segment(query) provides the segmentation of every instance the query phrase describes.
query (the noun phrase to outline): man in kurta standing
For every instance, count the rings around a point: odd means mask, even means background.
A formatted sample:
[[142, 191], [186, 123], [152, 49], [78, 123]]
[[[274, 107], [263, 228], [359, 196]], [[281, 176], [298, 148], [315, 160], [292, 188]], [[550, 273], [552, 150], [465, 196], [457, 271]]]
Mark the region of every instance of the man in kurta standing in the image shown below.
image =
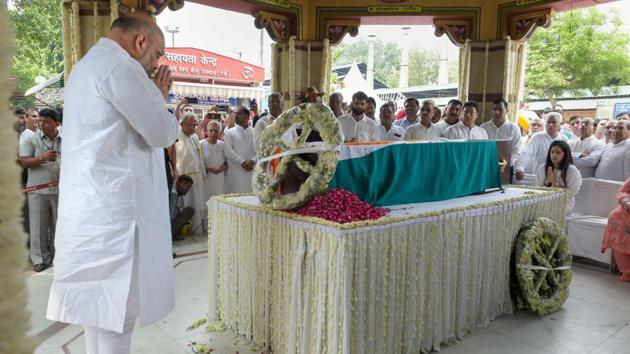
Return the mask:
[[152, 83], [148, 76], [157, 68], [158, 59], [164, 54], [164, 38], [162, 32], [149, 16], [141, 12], [114, 20], [109, 37], [102, 38], [75, 66], [66, 85], [63, 135], [64, 147], [61, 169], [54, 278], [50, 293], [47, 315], [48, 320], [84, 325], [87, 354], [129, 354], [132, 330], [138, 317], [140, 326], [146, 326], [166, 316], [174, 307], [174, 282], [169, 215], [163, 150], [177, 139], [178, 127], [175, 117], [166, 110], [165, 103], [171, 80], [168, 67], [159, 67]]
[[225, 193], [245, 193], [253, 191], [252, 182], [253, 169], [255, 165], [254, 130], [250, 125], [250, 111], [246, 108], [242, 107], [237, 110], [235, 119], [236, 125], [225, 132], [224, 143], [225, 141], [225, 154], [228, 162], [228, 166], [225, 177]]

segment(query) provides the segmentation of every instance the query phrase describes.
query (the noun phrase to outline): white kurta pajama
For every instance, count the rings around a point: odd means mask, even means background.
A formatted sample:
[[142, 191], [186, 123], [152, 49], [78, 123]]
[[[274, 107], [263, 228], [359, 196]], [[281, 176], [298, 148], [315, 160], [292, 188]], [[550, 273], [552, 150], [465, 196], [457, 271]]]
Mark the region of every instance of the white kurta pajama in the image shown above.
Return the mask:
[[186, 135], [180, 130], [177, 143], [175, 144], [175, 148], [177, 159], [177, 170], [179, 175], [188, 175], [193, 179], [193, 183], [192, 187], [184, 197], [184, 204], [194, 209], [194, 213], [191, 220], [192, 224], [192, 232], [198, 232], [207, 231], [207, 213], [205, 184], [206, 168], [199, 140], [196, 134]]
[[254, 129], [250, 126], [245, 129], [238, 125], [227, 130], [225, 134], [224, 141], [225, 153], [228, 163], [228, 168], [225, 175], [225, 193], [247, 193], [253, 191], [252, 182], [253, 171], [247, 171], [242, 167], [242, 163], [248, 160], [255, 160], [254, 137]]
[[[69, 78], [65, 91], [63, 146], [59, 192], [59, 209], [56, 233], [56, 253], [53, 282], [51, 287], [47, 313], [47, 319], [121, 332], [129, 309], [126, 305], [131, 286], [134, 254], [137, 258], [139, 325], [148, 325], [166, 316], [174, 306], [174, 279], [167, 190], [163, 149], [176, 141], [178, 129], [175, 117], [168, 112], [162, 95], [137, 61], [133, 59], [114, 41], [103, 37], [75, 66]], [[134, 248], [134, 238], [138, 246]]]
[[[222, 166], [226, 163], [226, 159], [224, 147], [224, 142], [218, 139], [215, 144], [211, 144], [208, 140], [203, 140], [201, 143], [201, 148], [206, 166], [209, 168], [218, 168]], [[219, 195], [224, 193], [224, 181], [225, 171], [218, 174], [208, 172], [205, 179], [205, 186], [206, 200], [209, 200], [212, 196]]]
[[349, 141], [353, 139], [363, 142], [379, 141], [379, 135], [374, 121], [363, 114], [361, 119], [357, 121], [353, 116], [351, 112], [337, 118], [341, 126], [344, 137], [344, 141]]

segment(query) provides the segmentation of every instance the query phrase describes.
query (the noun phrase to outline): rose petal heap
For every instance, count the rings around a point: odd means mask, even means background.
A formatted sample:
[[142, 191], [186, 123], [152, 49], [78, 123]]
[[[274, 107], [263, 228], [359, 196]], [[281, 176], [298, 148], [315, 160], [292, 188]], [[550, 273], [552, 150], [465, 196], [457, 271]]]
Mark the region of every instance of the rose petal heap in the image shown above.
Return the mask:
[[303, 216], [307, 216], [316, 217], [342, 224], [352, 222], [378, 219], [386, 215], [388, 211], [387, 209], [375, 207], [362, 201], [357, 195], [341, 188], [329, 190], [323, 194], [312, 199], [307, 203], [301, 207], [294, 210], [293, 212]]

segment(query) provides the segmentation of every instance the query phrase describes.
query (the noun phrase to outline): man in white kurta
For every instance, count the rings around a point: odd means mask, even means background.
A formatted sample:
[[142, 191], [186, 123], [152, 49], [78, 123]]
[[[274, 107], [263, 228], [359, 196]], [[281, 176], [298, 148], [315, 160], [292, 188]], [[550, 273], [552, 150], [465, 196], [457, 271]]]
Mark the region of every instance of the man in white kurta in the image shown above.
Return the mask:
[[600, 155], [605, 146], [606, 145], [594, 135], [595, 129], [595, 124], [593, 119], [589, 118], [583, 118], [580, 123], [580, 137], [577, 137], [568, 142], [570, 148], [573, 156], [574, 164], [580, 172], [583, 178], [592, 177], [594, 176], [594, 166], [588, 166], [588, 163], [583, 163], [582, 159], [586, 160], [597, 159], [596, 155]]
[[185, 206], [194, 208], [194, 213], [191, 219], [193, 233], [207, 232], [207, 213], [205, 185], [206, 171], [206, 167], [199, 139], [195, 133], [198, 123], [198, 119], [195, 113], [188, 112], [183, 114], [180, 123], [181, 127], [177, 142], [175, 143], [176, 163], [178, 175], [189, 175], [193, 180], [193, 184], [191, 189], [184, 197]]
[[86, 353], [124, 354], [129, 352], [131, 334], [137, 316], [141, 326], [149, 325], [166, 316], [174, 306], [174, 279], [167, 190], [164, 160], [164, 148], [174, 143], [177, 137], [178, 127], [175, 117], [167, 111], [165, 103], [170, 83], [168, 67], [160, 67], [152, 83], [147, 74], [156, 70], [158, 59], [164, 54], [164, 37], [149, 15], [138, 13], [113, 22], [109, 38], [102, 38], [75, 66], [66, 84], [64, 102], [63, 156], [61, 165], [54, 279], [51, 287], [47, 313], [47, 319], [85, 326]]
[[376, 123], [371, 119], [365, 116], [365, 111], [367, 104], [367, 95], [360, 91], [353, 95], [351, 104], [352, 112], [338, 117], [344, 136], [344, 142], [353, 142], [360, 141], [364, 142], [379, 141], [379, 136], [376, 127]]
[[486, 140], [489, 139], [485, 130], [475, 125], [475, 123], [478, 117], [478, 104], [473, 101], [469, 101], [464, 104], [464, 115], [462, 121], [449, 127], [443, 136], [448, 139], [481, 140]]
[[508, 108], [508, 103], [503, 99], [498, 99], [493, 102], [492, 108], [493, 108], [492, 118], [490, 121], [483, 123], [480, 127], [485, 130], [490, 140], [511, 140], [511, 165], [515, 172], [516, 178], [520, 180], [524, 177], [524, 173], [520, 155], [521, 131], [517, 125], [507, 120]]
[[[441, 131], [432, 123], [435, 112], [435, 107], [433, 101], [425, 99], [420, 110], [420, 120], [419, 124], [415, 124], [407, 128], [404, 135], [404, 140], [432, 140], [441, 137]], [[457, 120], [459, 120], [458, 116]]]
[[273, 124], [274, 120], [282, 114], [284, 105], [284, 102], [282, 94], [278, 92], [274, 92], [270, 94], [268, 99], [269, 113], [265, 116], [258, 120], [255, 126], [254, 131], [254, 146], [257, 152], [259, 148], [259, 141], [261, 136], [264, 129]]
[[617, 121], [613, 133], [613, 143], [607, 145], [603, 151], [595, 172], [595, 178], [616, 181], [624, 181], [630, 177], [630, 121]]
[[249, 124], [249, 110], [241, 106], [237, 112], [235, 120], [237, 125], [225, 131], [224, 143], [225, 141], [225, 154], [228, 162], [228, 166], [225, 177], [225, 193], [247, 193], [253, 191], [252, 182], [253, 169], [255, 162], [254, 135], [254, 130]]
[[561, 140], [566, 141], [566, 137], [560, 133], [560, 127], [561, 117], [559, 113], [551, 112], [547, 118], [547, 122], [545, 127], [545, 131], [539, 132], [533, 135], [528, 144], [522, 157], [522, 163], [523, 171], [528, 174], [536, 174], [539, 166], [546, 162], [548, 151], [552, 141], [557, 140]]
[[444, 137], [446, 131], [449, 127], [454, 125], [458, 123], [461, 119], [462, 107], [462, 102], [456, 99], [454, 99], [449, 101], [446, 108], [446, 117], [442, 120], [434, 124], [434, 128], [438, 133], [440, 137]]

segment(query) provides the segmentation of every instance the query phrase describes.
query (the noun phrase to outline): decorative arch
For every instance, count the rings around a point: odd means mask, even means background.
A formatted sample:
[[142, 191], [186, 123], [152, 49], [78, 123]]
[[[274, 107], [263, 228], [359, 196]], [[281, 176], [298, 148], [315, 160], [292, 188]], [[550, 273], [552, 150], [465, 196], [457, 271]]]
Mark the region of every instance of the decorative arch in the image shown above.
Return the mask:
[[331, 20], [326, 22], [326, 39], [327, 37], [331, 45], [336, 45], [342, 41], [346, 34], [349, 34], [352, 38], [358, 35], [360, 20]]
[[269, 12], [261, 10], [254, 14], [255, 19], [254, 23], [256, 28], [261, 29], [265, 29], [272, 40], [278, 43], [286, 42], [292, 34], [290, 32], [290, 20], [288, 16]]
[[461, 48], [465, 43], [467, 39], [473, 39], [472, 30], [472, 21], [467, 19], [452, 20], [448, 19], [435, 19], [433, 22], [435, 29], [435, 35], [439, 37], [445, 34], [450, 39], [452, 43]]
[[526, 40], [531, 36], [538, 27], [547, 28], [551, 23], [552, 17], [556, 14], [553, 9], [549, 8], [549, 9], [515, 15], [510, 18], [510, 21], [508, 33], [509, 37], [513, 40], [519, 41]]

